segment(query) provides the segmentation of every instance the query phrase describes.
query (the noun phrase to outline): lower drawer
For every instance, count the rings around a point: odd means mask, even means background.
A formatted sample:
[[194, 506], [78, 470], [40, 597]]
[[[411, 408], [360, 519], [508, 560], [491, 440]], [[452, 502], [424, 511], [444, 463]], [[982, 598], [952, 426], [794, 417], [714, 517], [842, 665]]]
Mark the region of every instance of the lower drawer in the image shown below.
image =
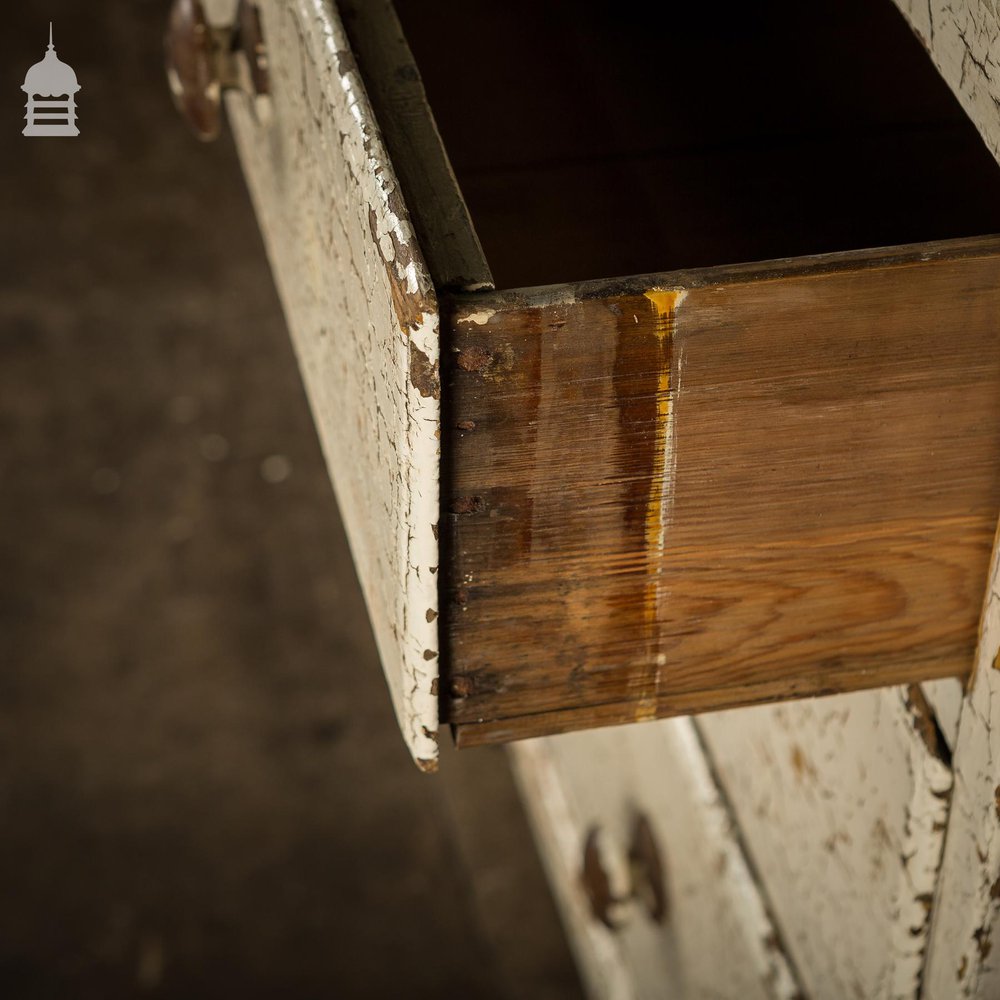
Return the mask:
[[[816, 1000], [919, 997], [952, 781], [947, 744], [918, 688], [894, 688], [814, 700], [530, 741], [511, 748], [527, 804], [582, 971], [596, 997], [738, 998], [807, 996]], [[649, 918], [649, 864], [643, 864], [642, 819], [659, 851], [664, 899], [662, 922]], [[610, 927], [593, 913], [595, 892], [602, 913]]]
[[[691, 719], [675, 719], [649, 725], [526, 741], [511, 748], [516, 772], [582, 974], [594, 997], [731, 997], [745, 1000], [798, 997], [798, 985], [752, 875], [726, 805], [718, 791]], [[660, 869], [662, 898], [651, 883]]]

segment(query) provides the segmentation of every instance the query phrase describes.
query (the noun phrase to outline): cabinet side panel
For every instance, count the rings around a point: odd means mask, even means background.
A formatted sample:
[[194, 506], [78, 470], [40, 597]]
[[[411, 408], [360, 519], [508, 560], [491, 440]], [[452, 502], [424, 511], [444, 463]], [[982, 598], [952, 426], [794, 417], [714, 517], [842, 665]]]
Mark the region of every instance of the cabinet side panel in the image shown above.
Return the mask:
[[437, 755], [437, 609], [439, 440], [438, 316], [436, 298], [362, 83], [334, 7], [323, 0], [284, 0], [261, 7], [274, 103], [268, 124], [257, 122], [243, 94], [229, 93], [227, 107], [359, 575], [396, 712], [409, 747], [420, 766], [433, 769]]

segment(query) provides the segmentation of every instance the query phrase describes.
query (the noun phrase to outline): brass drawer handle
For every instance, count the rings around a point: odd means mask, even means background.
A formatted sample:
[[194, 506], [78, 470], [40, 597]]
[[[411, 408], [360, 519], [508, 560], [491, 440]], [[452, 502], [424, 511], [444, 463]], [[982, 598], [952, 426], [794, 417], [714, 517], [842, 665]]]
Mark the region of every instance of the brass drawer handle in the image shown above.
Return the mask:
[[249, 0], [239, 0], [234, 23], [230, 27], [214, 28], [208, 22], [201, 0], [173, 0], [164, 41], [167, 77], [175, 104], [198, 138], [204, 141], [214, 140], [220, 133], [222, 92], [228, 90], [238, 90], [249, 96], [253, 113], [259, 122], [265, 123], [270, 113], [270, 83], [266, 50], [258, 6]]

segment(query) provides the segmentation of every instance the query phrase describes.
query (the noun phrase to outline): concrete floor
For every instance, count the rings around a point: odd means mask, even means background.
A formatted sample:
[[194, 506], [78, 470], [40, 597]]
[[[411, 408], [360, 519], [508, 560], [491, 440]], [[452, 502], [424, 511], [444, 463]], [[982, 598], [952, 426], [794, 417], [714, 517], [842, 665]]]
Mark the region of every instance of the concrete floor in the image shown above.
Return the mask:
[[[438, 778], [418, 774], [399, 738], [322, 460], [244, 186], [228, 136], [212, 147], [191, 140], [169, 102], [159, 54], [165, 3], [91, 4], [53, 0], [6, 9], [0, 66], [0, 641], [0, 996], [6, 998], [233, 997], [571, 997], [579, 990], [502, 758], [499, 754], [448, 755]], [[59, 55], [78, 71], [79, 139], [22, 139], [23, 72], [43, 55], [51, 16]]]

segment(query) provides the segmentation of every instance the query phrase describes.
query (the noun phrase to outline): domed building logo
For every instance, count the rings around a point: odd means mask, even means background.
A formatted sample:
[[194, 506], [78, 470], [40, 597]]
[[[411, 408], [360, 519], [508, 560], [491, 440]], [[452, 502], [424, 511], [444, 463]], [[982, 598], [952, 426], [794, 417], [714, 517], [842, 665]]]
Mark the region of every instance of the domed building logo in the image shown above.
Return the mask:
[[52, 25], [50, 21], [48, 49], [43, 59], [29, 68], [21, 89], [28, 95], [26, 107], [26, 124], [22, 134], [29, 136], [58, 136], [71, 137], [80, 135], [76, 122], [75, 94], [81, 90], [75, 73], [71, 67], [58, 58], [52, 40]]

